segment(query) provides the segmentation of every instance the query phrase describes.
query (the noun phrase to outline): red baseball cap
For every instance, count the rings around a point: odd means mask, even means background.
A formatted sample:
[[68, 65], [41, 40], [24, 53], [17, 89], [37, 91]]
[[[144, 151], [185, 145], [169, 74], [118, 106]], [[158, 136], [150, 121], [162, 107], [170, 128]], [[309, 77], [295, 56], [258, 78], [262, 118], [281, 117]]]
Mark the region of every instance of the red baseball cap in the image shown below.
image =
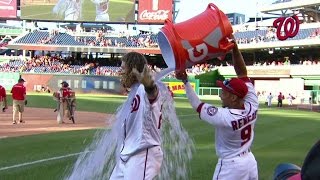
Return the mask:
[[229, 80], [219, 81], [218, 79], [217, 84], [217, 85], [221, 87], [222, 89], [231, 93], [238, 96], [238, 97], [243, 98], [245, 97], [248, 91], [248, 87], [246, 85], [244, 81], [238, 78], [232, 78]]

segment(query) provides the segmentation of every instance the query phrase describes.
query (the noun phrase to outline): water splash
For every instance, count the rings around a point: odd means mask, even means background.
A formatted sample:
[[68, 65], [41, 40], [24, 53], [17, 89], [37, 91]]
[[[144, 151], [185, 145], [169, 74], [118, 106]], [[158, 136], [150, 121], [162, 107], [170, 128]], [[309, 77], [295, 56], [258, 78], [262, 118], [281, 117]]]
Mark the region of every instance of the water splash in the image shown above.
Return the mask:
[[[163, 113], [162, 142], [162, 148], [164, 155], [164, 159], [162, 164], [161, 171], [157, 179], [161, 180], [176, 179], [188, 179], [189, 171], [188, 165], [192, 157], [192, 154], [195, 148], [193, 141], [188, 135], [186, 131], [182, 126], [176, 114], [173, 99], [167, 88], [163, 83], [159, 83], [160, 92], [166, 92], [161, 97], [164, 102], [163, 107]], [[119, 107], [115, 115], [107, 120], [107, 124], [113, 124], [111, 129], [98, 131], [95, 135], [94, 139], [90, 145], [86, 148], [85, 152], [79, 156], [71, 172], [65, 179], [70, 180], [102, 180], [109, 179], [116, 163], [116, 159], [119, 159], [119, 151], [116, 151], [119, 141], [119, 131], [121, 128], [121, 121], [117, 119], [117, 115], [121, 114], [121, 109], [127, 109], [124, 107]], [[130, 102], [131, 97], [129, 95], [128, 99]], [[130, 104], [129, 102], [124, 104]]]

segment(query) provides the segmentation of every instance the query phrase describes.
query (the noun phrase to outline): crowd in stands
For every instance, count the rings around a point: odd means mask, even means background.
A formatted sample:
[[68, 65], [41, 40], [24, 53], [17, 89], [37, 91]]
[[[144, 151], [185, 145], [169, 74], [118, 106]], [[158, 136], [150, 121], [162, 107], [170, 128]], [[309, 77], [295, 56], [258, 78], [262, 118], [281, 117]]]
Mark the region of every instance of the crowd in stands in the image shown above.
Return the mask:
[[150, 34], [152, 35], [141, 34], [137, 36], [128, 36], [114, 37], [110, 37], [102, 31], [97, 31], [95, 37], [91, 37], [87, 36], [83, 37], [81, 36], [75, 37], [76, 41], [84, 43], [86, 45], [92, 46], [111, 47], [130, 47], [149, 48], [155, 48], [159, 47], [155, 39], [155, 35]]
[[[72, 74], [94, 75], [113, 76], [118, 76], [121, 70], [120, 66], [101, 66], [98, 62], [85, 60], [87, 61], [82, 63], [78, 61], [76, 61], [73, 57], [63, 58], [59, 56], [56, 55], [52, 56], [36, 56], [30, 59], [20, 60], [22, 59], [13, 59], [8, 62], [0, 64], [0, 72], [13, 72], [36, 73], [49, 73]], [[206, 72], [210, 71], [216, 67], [216, 66], [204, 63], [206, 64], [200, 64], [196, 65], [191, 68], [187, 69], [188, 73], [196, 75]], [[150, 68], [156, 73], [162, 70], [154, 65], [150, 65]], [[174, 77], [174, 74], [169, 74], [168, 77]]]
[[310, 38], [320, 38], [320, 28], [315, 29], [312, 33], [311, 32]]
[[12, 39], [9, 39], [4, 36], [2, 36], [4, 37], [0, 36], [0, 49], [2, 47], [6, 47], [11, 40]]
[[[108, 63], [102, 64], [95, 60], [90, 60], [86, 59], [82, 60], [77, 60], [73, 57], [69, 57], [63, 58], [57, 55], [51, 56], [36, 56], [30, 59], [13, 59], [7, 62], [0, 64], [0, 72], [13, 72], [36, 73], [49, 73], [72, 74], [92, 75], [113, 76], [118, 76], [121, 70], [119, 62], [117, 65], [108, 65]], [[229, 61], [223, 61], [217, 60], [209, 63], [198, 64], [191, 67], [187, 69], [187, 74], [197, 75], [214, 70], [222, 66], [233, 66]], [[250, 63], [254, 66], [279, 66], [290, 65], [290, 60], [288, 59], [283, 60], [279, 59], [276, 60], [260, 62], [256, 62]], [[301, 58], [299, 65], [320, 65], [319, 59], [315, 59]], [[150, 68], [157, 72], [162, 70], [154, 65], [150, 65]], [[173, 72], [167, 76], [170, 77], [174, 77]]]

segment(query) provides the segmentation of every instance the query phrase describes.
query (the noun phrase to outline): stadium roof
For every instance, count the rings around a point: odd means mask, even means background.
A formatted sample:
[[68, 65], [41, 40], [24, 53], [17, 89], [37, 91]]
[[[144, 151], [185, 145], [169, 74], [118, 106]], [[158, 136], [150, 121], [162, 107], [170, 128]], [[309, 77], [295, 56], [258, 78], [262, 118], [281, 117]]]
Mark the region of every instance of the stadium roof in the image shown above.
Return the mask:
[[[90, 23], [81, 23], [81, 26], [84, 28], [88, 28], [93, 29], [91, 28], [104, 29], [109, 30], [113, 30], [115, 29], [110, 26], [106, 24], [102, 24]], [[78, 25], [78, 23], [74, 24], [75, 23], [69, 23], [71, 24], [66, 24], [62, 25], [63, 27], [74, 28]]]
[[261, 13], [268, 13], [276, 11], [292, 9], [297, 9], [305, 7], [312, 6], [320, 5], [320, 0], [291, 0], [293, 1], [289, 1], [277, 3], [266, 6], [261, 7], [259, 10]]

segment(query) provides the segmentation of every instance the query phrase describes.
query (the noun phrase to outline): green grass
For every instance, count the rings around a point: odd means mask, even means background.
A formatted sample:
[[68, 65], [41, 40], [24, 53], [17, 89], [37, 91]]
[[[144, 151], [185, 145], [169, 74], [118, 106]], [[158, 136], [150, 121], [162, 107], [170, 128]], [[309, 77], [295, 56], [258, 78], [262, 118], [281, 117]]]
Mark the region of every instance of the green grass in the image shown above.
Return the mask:
[[[252, 150], [258, 162], [259, 172], [259, 179], [264, 180], [272, 179], [274, 169], [279, 163], [288, 162], [301, 166], [307, 153], [312, 146], [318, 139], [318, 133], [320, 130], [320, 118], [319, 114], [315, 112], [291, 110], [272, 108], [265, 108], [262, 104], [258, 114], [258, 120], [256, 124], [254, 144]], [[83, 131], [77, 131], [45, 134], [3, 139], [0, 140], [0, 168], [17, 164], [39, 160], [79, 152], [91, 141], [95, 130], [85, 130]], [[212, 177], [217, 159], [214, 147], [214, 130], [212, 126], [200, 120], [195, 112], [190, 106], [185, 98], [176, 98], [177, 113], [183, 125], [195, 142], [196, 148], [191, 164], [191, 179], [197, 180], [201, 179], [212, 179]], [[76, 159], [74, 156], [62, 159], [49, 161], [31, 165], [0, 171], [0, 179], [11, 180], [20, 180], [47, 179], [58, 180], [62, 179], [64, 173], [68, 171]], [[103, 96], [77, 95], [78, 110], [111, 113], [126, 99], [122, 96]], [[37, 107], [44, 107], [51, 108], [55, 106], [50, 94], [28, 94], [28, 106]], [[211, 100], [207, 102], [214, 104], [219, 104], [219, 101]]]
[[[108, 10], [111, 22], [122, 22], [124, 18], [127, 22], [134, 22], [134, 2], [131, 0], [110, 0], [109, 6], [109, 10]], [[64, 18], [65, 17], [60, 17], [53, 14], [52, 10], [54, 6], [53, 4], [45, 4], [43, 5], [35, 5], [21, 6], [21, 15], [22, 19], [26, 19], [49, 20], [63, 20]], [[82, 19], [78, 20], [80, 21], [95, 21], [96, 13], [96, 9], [95, 5], [90, 1], [92, 0], [83, 0], [82, 9]]]

